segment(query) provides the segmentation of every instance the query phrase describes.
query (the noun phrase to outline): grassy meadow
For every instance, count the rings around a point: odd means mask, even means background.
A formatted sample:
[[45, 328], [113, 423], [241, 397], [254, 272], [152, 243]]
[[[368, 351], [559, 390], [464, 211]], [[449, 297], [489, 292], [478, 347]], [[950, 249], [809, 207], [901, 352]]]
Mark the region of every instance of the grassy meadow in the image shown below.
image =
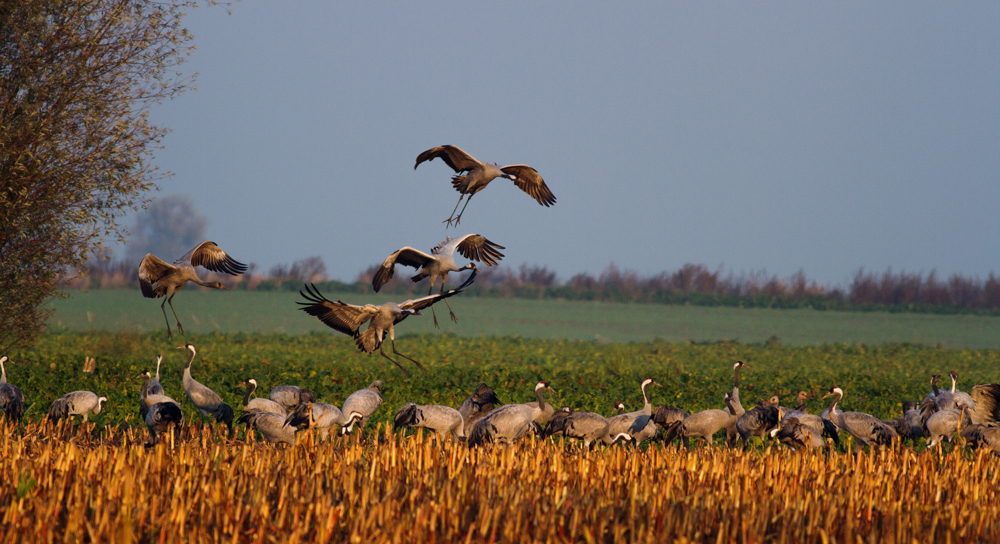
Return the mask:
[[[817, 345], [827, 343], [922, 343], [955, 348], [1000, 348], [1000, 317], [968, 315], [763, 309], [612, 303], [577, 301], [479, 298], [457, 296], [449, 300], [460, 322], [452, 323], [443, 304], [437, 309], [441, 331], [465, 337], [518, 336], [525, 338], [558, 339], [609, 342], [639, 342], [659, 339], [672, 342], [738, 340], [744, 343], [760, 343], [775, 335], [785, 345]], [[173, 301], [186, 331], [193, 333], [274, 333], [297, 334], [331, 330], [297, 309], [298, 294], [286, 292], [207, 291], [184, 289]], [[50, 322], [52, 330], [83, 331], [91, 330], [152, 332], [166, 330], [159, 306], [163, 299], [144, 299], [137, 290], [95, 290], [87, 292], [69, 291], [70, 298], [52, 302], [55, 313]], [[410, 317], [398, 327], [397, 334], [437, 332], [429, 315]], [[379, 294], [362, 295], [342, 294], [343, 301], [351, 304], [380, 303], [391, 299]], [[337, 293], [328, 293], [330, 300], [340, 299]], [[173, 316], [167, 311], [173, 327]]]

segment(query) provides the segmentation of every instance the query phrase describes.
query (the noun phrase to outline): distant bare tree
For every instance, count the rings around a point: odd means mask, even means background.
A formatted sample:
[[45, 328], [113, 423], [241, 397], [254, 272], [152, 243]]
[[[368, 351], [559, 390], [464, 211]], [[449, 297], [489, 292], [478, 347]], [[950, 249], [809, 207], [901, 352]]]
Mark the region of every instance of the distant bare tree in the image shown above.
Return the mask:
[[133, 234], [128, 246], [127, 260], [137, 265], [147, 253], [152, 253], [169, 263], [178, 258], [204, 240], [208, 219], [195, 211], [193, 201], [185, 195], [167, 195], [154, 200], [145, 211], [140, 213], [136, 218]]

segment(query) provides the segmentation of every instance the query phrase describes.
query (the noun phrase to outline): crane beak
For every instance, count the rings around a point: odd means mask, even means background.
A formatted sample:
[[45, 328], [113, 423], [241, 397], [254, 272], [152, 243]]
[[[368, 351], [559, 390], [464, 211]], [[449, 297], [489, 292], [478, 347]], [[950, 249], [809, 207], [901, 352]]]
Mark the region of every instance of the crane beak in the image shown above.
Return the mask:
[[655, 381], [653, 381], [652, 384], [653, 385], [660, 387], [663, 385]]
[[187, 348], [187, 346], [179, 346], [174, 349], [182, 350], [186, 350]]
[[228, 290], [226, 291], [230, 290], [224, 285], [220, 285], [220, 287], [219, 288], [223, 290]]
[[413, 313], [413, 315], [424, 315], [418, 310], [414, 310]]

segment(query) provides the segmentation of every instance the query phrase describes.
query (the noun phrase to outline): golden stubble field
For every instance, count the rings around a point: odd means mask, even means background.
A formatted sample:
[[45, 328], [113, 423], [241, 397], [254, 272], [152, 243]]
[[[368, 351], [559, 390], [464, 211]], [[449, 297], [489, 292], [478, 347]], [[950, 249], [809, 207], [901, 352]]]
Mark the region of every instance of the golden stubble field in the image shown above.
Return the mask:
[[1000, 542], [1000, 459], [992, 454], [959, 450], [946, 454], [898, 449], [855, 454], [792, 452], [781, 448], [745, 452], [721, 448], [688, 451], [654, 445], [643, 451], [621, 446], [589, 452], [557, 443], [529, 439], [516, 446], [471, 450], [460, 444], [437, 445], [429, 436], [395, 434], [380, 425], [363, 439], [353, 436], [319, 444], [309, 434], [295, 447], [273, 447], [254, 440], [230, 440], [219, 434], [187, 429], [155, 448], [143, 448], [144, 432], [106, 428], [99, 436], [76, 430], [54, 431], [49, 423], [6, 429], [0, 439], [0, 542], [453, 542]]

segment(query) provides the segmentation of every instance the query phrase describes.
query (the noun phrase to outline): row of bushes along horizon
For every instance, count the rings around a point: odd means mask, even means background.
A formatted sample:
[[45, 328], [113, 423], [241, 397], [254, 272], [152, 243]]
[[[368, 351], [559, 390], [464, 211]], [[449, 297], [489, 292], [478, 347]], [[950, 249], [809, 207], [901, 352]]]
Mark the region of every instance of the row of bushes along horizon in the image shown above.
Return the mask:
[[[785, 278], [760, 272], [739, 275], [719, 269], [713, 271], [702, 265], [688, 264], [675, 271], [665, 271], [653, 276], [643, 276], [612, 264], [597, 277], [583, 272], [562, 283], [548, 267], [523, 265], [518, 270], [503, 266], [481, 267], [475, 283], [466, 290], [466, 296], [627, 302], [758, 308], [812, 308], [822, 310], [1000, 314], [1000, 279], [992, 272], [985, 280], [956, 274], [942, 280], [933, 270], [929, 274], [886, 271], [878, 274], [860, 268], [846, 288], [824, 286], [808, 279], [802, 271]], [[279, 265], [262, 274], [252, 263], [246, 275], [235, 277], [207, 272], [208, 281], [220, 281], [232, 290], [297, 292], [306, 283], [315, 283], [323, 292], [344, 293], [371, 293], [371, 281], [379, 266], [371, 266], [350, 283], [328, 279], [322, 258], [311, 257], [288, 265]], [[63, 279], [63, 287], [71, 289], [138, 289], [137, 265], [129, 262], [93, 259], [85, 271]], [[382, 287], [381, 292], [409, 297], [427, 295], [427, 281], [415, 285], [410, 280], [412, 270], [400, 267], [391, 281]], [[460, 283], [453, 275], [448, 287], [457, 287]]]

